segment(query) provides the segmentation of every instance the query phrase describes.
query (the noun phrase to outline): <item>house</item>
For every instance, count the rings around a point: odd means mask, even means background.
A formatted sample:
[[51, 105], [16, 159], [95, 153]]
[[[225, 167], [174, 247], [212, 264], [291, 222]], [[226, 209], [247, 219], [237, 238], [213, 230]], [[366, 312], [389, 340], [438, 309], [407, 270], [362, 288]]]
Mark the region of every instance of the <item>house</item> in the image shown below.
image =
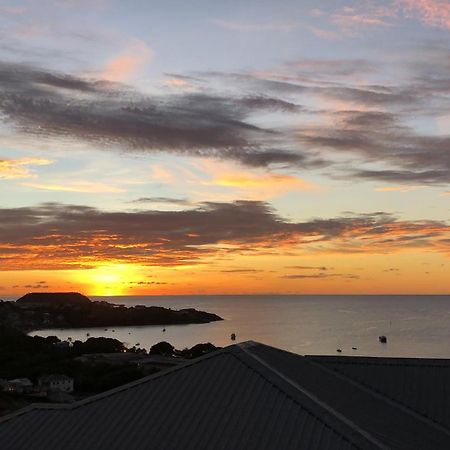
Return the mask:
[[320, 450], [427, 449], [450, 449], [450, 360], [429, 359], [302, 356], [254, 342], [247, 342], [231, 346], [101, 394], [67, 405], [36, 404], [0, 419], [0, 449], [5, 450], [33, 449], [38, 450], [124, 449], [243, 450]]
[[44, 376], [39, 378], [39, 387], [43, 390], [50, 392], [63, 392], [68, 393], [73, 392], [74, 388], [74, 382], [73, 378], [63, 375], [54, 374], [52, 375]]

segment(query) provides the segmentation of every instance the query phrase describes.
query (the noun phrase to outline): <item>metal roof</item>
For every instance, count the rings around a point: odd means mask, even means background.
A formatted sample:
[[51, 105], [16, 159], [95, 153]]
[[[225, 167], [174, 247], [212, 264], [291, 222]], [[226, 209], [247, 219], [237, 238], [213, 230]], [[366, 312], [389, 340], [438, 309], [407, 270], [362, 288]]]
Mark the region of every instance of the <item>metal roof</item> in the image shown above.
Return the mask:
[[[316, 449], [321, 450], [399, 448], [450, 448], [450, 435], [383, 399], [376, 393], [308, 358], [255, 343], [245, 343], [231, 346], [174, 368], [70, 405], [35, 405], [4, 418], [0, 423], [0, 446], [1, 450], [104, 449], [250, 449]], [[416, 447], [412, 439], [401, 440], [406, 427], [412, 425], [420, 430]], [[429, 433], [428, 446], [419, 447], [423, 433]], [[367, 414], [372, 407], [382, 410], [379, 414]], [[400, 434], [392, 430], [397, 426], [403, 427]]]
[[313, 356], [313, 360], [404, 406], [432, 421], [445, 427], [450, 430], [450, 360], [442, 359], [408, 358], [349, 357], [319, 356]]

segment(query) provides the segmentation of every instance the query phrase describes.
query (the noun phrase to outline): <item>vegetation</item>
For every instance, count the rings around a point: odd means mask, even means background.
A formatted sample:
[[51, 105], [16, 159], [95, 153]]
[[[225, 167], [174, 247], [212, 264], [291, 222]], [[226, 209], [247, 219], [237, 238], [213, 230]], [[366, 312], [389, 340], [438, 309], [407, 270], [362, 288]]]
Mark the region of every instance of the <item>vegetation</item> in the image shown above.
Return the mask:
[[108, 338], [89, 338], [86, 342], [76, 341], [70, 347], [58, 346], [59, 339], [53, 336], [45, 338], [37, 336], [32, 337], [13, 329], [2, 327], [0, 331], [0, 378], [10, 379], [23, 377], [30, 378], [35, 384], [40, 376], [55, 373], [62, 373], [74, 378], [76, 390], [86, 392], [99, 392], [134, 380], [146, 375], [147, 373], [137, 366], [114, 366], [103, 364], [85, 363], [76, 359], [83, 354], [121, 352], [126, 348], [119, 340]]

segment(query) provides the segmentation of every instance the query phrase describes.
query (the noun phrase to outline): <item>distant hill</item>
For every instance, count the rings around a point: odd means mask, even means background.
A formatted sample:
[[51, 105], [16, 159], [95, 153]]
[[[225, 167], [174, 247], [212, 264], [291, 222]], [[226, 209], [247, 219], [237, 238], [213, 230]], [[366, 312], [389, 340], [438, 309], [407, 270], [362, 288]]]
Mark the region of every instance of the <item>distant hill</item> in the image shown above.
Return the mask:
[[76, 328], [149, 325], [163, 325], [205, 323], [222, 320], [218, 315], [190, 308], [178, 310], [163, 307], [138, 305], [129, 307], [122, 305], [117, 305], [103, 301], [92, 301], [87, 297], [81, 294], [73, 292], [65, 293], [28, 293], [15, 302], [0, 302], [0, 324], [24, 331], [52, 328]]
[[60, 305], [67, 304], [90, 304], [91, 302], [89, 298], [79, 293], [73, 292], [60, 292], [58, 293], [28, 293], [22, 297], [17, 300], [17, 303], [34, 305], [41, 304], [56, 304]]

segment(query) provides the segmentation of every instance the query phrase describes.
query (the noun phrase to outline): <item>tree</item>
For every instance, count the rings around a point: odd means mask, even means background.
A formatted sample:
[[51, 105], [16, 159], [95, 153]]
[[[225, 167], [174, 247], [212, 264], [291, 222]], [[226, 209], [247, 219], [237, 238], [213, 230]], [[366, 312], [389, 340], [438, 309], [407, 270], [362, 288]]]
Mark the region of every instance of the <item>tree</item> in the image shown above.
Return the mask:
[[173, 347], [170, 343], [163, 341], [152, 346], [149, 353], [152, 355], [157, 355], [172, 356], [174, 351], [174, 345]]

